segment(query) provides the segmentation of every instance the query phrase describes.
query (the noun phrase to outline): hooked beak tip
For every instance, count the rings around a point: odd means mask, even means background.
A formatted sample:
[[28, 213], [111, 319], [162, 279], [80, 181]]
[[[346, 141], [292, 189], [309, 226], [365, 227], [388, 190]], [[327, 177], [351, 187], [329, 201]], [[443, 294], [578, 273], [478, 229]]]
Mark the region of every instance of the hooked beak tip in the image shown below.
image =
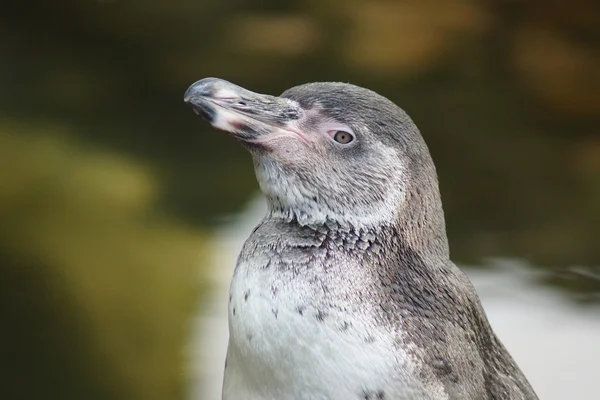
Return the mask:
[[199, 80], [194, 83], [188, 88], [184, 94], [184, 102], [189, 103], [195, 98], [202, 97], [208, 97], [214, 94], [215, 88], [218, 83], [224, 82], [223, 80], [216, 78], [209, 77]]

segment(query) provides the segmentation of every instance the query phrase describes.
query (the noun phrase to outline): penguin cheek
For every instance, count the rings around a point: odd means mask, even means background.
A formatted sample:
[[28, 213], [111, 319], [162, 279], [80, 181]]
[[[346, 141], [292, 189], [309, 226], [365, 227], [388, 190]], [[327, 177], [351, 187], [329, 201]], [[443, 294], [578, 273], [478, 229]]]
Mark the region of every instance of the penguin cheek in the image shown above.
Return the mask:
[[300, 158], [303, 151], [301, 144], [295, 140], [288, 137], [283, 137], [279, 138], [276, 138], [270, 141], [268, 146], [269, 150], [268, 156], [272, 157], [282, 164], [294, 163]]
[[304, 142], [295, 138], [285, 136], [287, 137], [279, 137], [269, 140], [268, 147], [268, 151], [264, 156], [272, 158], [280, 165], [297, 166], [316, 163], [318, 160], [316, 156], [320, 152], [313, 148], [309, 148]]

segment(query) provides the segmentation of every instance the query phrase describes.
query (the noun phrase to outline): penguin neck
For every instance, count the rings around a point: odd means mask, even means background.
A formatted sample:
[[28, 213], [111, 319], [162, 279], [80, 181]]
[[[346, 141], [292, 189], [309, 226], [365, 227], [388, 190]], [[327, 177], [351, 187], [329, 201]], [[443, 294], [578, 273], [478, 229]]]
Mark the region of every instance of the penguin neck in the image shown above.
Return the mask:
[[[308, 242], [310, 247], [327, 248], [360, 256], [369, 252], [376, 253], [379, 258], [395, 257], [409, 249], [427, 259], [446, 260], [447, 256], [447, 246], [429, 248], [428, 245], [439, 244], [437, 240], [427, 241], [422, 239], [420, 234], [416, 236], [413, 224], [403, 225], [400, 219], [391, 223], [378, 225], [357, 227], [328, 220], [323, 223], [313, 224], [300, 223], [294, 218], [282, 218], [280, 214], [267, 213], [261, 224], [271, 232], [284, 247], [307, 247]], [[438, 240], [445, 244], [445, 236]]]

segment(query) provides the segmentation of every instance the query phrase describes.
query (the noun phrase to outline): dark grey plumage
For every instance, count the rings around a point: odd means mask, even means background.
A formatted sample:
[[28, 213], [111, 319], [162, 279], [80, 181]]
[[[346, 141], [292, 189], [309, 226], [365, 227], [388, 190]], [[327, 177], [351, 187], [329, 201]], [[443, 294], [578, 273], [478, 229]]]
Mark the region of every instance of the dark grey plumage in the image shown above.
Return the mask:
[[[216, 127], [230, 132], [252, 152], [259, 183], [269, 202], [269, 212], [244, 245], [232, 282], [230, 308], [230, 343], [223, 399], [451, 399], [528, 400], [537, 398], [527, 381], [490, 326], [473, 287], [466, 276], [449, 259], [449, 251], [435, 167], [421, 134], [406, 113], [387, 99], [367, 89], [340, 83], [314, 83], [292, 88], [278, 97], [255, 94], [224, 81], [211, 78], [195, 83], [186, 94], [186, 101]], [[332, 140], [340, 129], [354, 139], [342, 145]]]

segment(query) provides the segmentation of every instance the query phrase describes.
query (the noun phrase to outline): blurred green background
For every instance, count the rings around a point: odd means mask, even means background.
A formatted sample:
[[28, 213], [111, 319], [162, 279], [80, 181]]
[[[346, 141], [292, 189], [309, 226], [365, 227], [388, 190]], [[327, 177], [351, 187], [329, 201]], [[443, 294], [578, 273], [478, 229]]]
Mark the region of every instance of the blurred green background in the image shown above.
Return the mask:
[[546, 270], [542, 284], [552, 285], [579, 302], [600, 301], [600, 83], [600, 2], [589, 0], [558, 1], [428, 0], [413, 1], [321, 0], [288, 1], [116, 0], [29, 1], [6, 3], [0, 16], [0, 399], [183, 399], [188, 379], [186, 351], [192, 316], [199, 311], [203, 295], [209, 292], [207, 264], [211, 233], [223, 220], [239, 211], [258, 190], [249, 156], [228, 137], [212, 130], [183, 104], [184, 89], [201, 77], [218, 76], [255, 91], [277, 94], [292, 86], [311, 81], [345, 81], [372, 88], [404, 107], [422, 130], [438, 168], [454, 260], [480, 265], [486, 257], [521, 257]]

